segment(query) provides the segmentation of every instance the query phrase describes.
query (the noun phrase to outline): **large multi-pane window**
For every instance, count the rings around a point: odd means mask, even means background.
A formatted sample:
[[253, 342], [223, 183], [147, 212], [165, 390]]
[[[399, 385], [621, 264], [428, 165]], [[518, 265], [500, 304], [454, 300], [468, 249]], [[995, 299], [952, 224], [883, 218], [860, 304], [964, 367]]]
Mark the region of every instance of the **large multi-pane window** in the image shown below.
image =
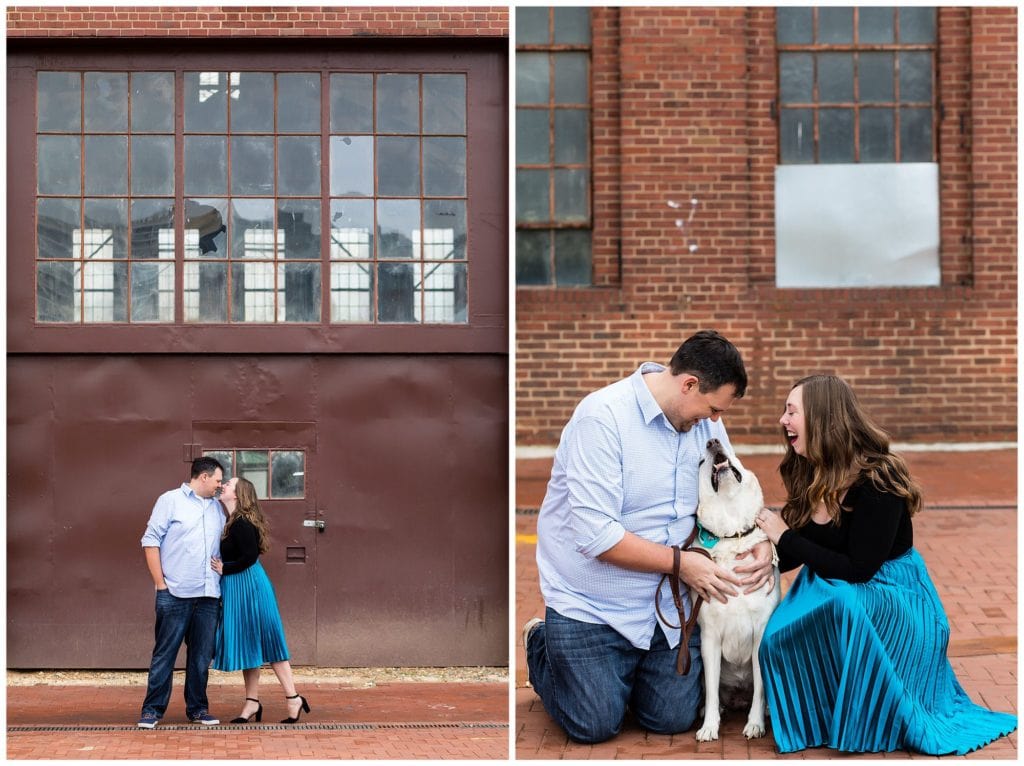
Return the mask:
[[828, 7], [781, 7], [776, 10], [778, 158], [775, 177], [776, 235], [776, 285], [783, 287], [878, 287], [939, 285], [941, 276], [939, 261], [940, 224], [938, 146], [937, 9], [922, 7]]
[[518, 285], [583, 285], [591, 283], [591, 128], [590, 65], [591, 29], [589, 8], [562, 7], [520, 7], [516, 13], [516, 272]]
[[214, 72], [186, 72], [184, 76], [184, 321], [241, 322], [317, 322], [320, 315], [320, 73]]
[[40, 72], [38, 76], [37, 129], [37, 319], [44, 322], [166, 322], [174, 319], [174, 232], [172, 219], [174, 188], [174, 76], [163, 72]]
[[935, 156], [935, 91], [936, 21], [934, 8], [912, 7], [789, 7], [777, 9], [777, 34], [779, 81], [779, 147], [781, 163], [932, 162]]
[[331, 320], [341, 322], [443, 322], [466, 322], [467, 246], [466, 203], [466, 83], [464, 75], [430, 74], [335, 74], [330, 76], [330, 263]]
[[230, 71], [140, 72], [42, 72], [37, 80], [36, 320], [43, 323], [466, 323], [468, 302], [466, 78], [465, 74]]

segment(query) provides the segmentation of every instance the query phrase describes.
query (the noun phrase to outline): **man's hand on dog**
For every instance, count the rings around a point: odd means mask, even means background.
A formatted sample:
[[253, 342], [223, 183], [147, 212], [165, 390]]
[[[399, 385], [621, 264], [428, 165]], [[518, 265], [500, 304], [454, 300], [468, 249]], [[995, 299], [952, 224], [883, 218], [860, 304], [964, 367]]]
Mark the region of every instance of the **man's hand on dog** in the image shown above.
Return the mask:
[[749, 594], [758, 590], [768, 583], [768, 590], [772, 589], [775, 583], [772, 550], [772, 545], [769, 540], [756, 544], [751, 550], [737, 554], [736, 559], [744, 559], [752, 556], [753, 560], [743, 565], [736, 567], [734, 571], [738, 574], [747, 574], [740, 584], [744, 589], [744, 594]]
[[743, 585], [743, 580], [728, 570], [716, 564], [708, 558], [697, 553], [685, 552], [680, 561], [680, 579], [707, 601], [713, 598], [723, 603], [727, 603], [729, 596], [735, 596], [738, 592], [731, 586], [739, 586]]

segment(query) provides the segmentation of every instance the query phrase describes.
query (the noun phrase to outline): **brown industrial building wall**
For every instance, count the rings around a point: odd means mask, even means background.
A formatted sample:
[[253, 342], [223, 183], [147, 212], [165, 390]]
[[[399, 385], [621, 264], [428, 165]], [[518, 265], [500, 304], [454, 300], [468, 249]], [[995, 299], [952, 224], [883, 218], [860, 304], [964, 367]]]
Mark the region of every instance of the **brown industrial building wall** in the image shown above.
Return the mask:
[[[188, 479], [190, 451], [229, 446], [306, 449], [306, 499], [264, 503], [273, 533], [272, 550], [261, 558], [278, 594], [294, 663], [327, 666], [412, 666], [501, 665], [507, 664], [507, 359], [502, 355], [243, 355], [41, 355], [13, 358], [8, 364], [7, 659], [10, 667], [147, 667], [152, 646], [153, 593], [139, 543], [156, 496]], [[285, 563], [289, 546], [307, 549], [305, 562]], [[325, 521], [323, 533], [301, 524], [305, 519]]]
[[[156, 496], [188, 479], [188, 459], [210, 448], [302, 449], [307, 454], [305, 498], [264, 502], [272, 528], [272, 550], [262, 559], [277, 592], [294, 664], [328, 666], [507, 665], [508, 607], [508, 518], [507, 8], [177, 8], [141, 7], [8, 8], [7, 444], [7, 664], [14, 668], [143, 668], [152, 647], [152, 590], [139, 543]], [[221, 65], [246, 57], [246, 66], [333, 67], [342, 55], [371, 70], [467, 71], [469, 282], [468, 322], [461, 325], [39, 325], [34, 320], [35, 68], [141, 68], [163, 54], [165, 66]], [[213, 49], [199, 37], [224, 36]]]
[[[776, 289], [773, 173], [777, 160], [777, 129], [771, 103], [777, 96], [774, 8], [593, 8], [593, 287], [583, 288], [519, 288], [516, 295], [516, 434], [518, 444], [553, 444], [576, 403], [588, 392], [632, 372], [641, 360], [666, 361], [679, 342], [698, 329], [717, 328], [743, 351], [751, 381], [746, 397], [726, 415], [731, 437], [744, 444], [777, 442], [777, 417], [791, 383], [810, 372], [836, 372], [848, 378], [876, 417], [900, 440], [948, 442], [1016, 440], [1017, 194], [1017, 9], [943, 7], [938, 10], [940, 98], [944, 114], [938, 129], [941, 189], [941, 287], [883, 289]], [[700, 209], [694, 225], [700, 251], [691, 255], [678, 235], [666, 200], [699, 197]]]

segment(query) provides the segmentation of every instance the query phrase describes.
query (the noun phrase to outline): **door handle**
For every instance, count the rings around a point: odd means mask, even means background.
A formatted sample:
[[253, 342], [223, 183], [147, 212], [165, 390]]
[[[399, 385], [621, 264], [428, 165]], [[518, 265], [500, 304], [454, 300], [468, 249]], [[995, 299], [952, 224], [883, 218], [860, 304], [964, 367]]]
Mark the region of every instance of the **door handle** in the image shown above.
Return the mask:
[[303, 527], [315, 527], [322, 534], [327, 524], [324, 520], [312, 520], [308, 519], [303, 521]]

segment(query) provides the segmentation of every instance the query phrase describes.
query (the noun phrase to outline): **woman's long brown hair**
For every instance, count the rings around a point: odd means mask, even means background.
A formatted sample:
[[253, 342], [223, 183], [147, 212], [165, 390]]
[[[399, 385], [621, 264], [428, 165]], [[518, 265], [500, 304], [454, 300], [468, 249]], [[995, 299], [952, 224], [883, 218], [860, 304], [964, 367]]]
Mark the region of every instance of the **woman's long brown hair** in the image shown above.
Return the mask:
[[236, 484], [236, 506], [235, 511], [230, 517], [223, 531], [223, 537], [227, 537], [230, 528], [236, 519], [243, 518], [250, 522], [257, 530], [259, 541], [259, 553], [264, 554], [270, 550], [269, 527], [258, 501], [257, 495], [254, 485], [246, 479], [239, 477]]
[[920, 488], [910, 475], [905, 460], [889, 451], [890, 443], [888, 434], [874, 423], [862, 408], [850, 386], [839, 377], [830, 375], [813, 375], [797, 381], [792, 388], [802, 387], [805, 449], [806, 457], [797, 454], [786, 438], [787, 450], [779, 469], [788, 497], [782, 512], [783, 518], [791, 528], [800, 528], [809, 522], [816, 506], [823, 501], [833, 524], [839, 524], [840, 502], [850, 485], [850, 475], [869, 479], [878, 490], [894, 494], [905, 499], [908, 511], [913, 516], [922, 505]]

